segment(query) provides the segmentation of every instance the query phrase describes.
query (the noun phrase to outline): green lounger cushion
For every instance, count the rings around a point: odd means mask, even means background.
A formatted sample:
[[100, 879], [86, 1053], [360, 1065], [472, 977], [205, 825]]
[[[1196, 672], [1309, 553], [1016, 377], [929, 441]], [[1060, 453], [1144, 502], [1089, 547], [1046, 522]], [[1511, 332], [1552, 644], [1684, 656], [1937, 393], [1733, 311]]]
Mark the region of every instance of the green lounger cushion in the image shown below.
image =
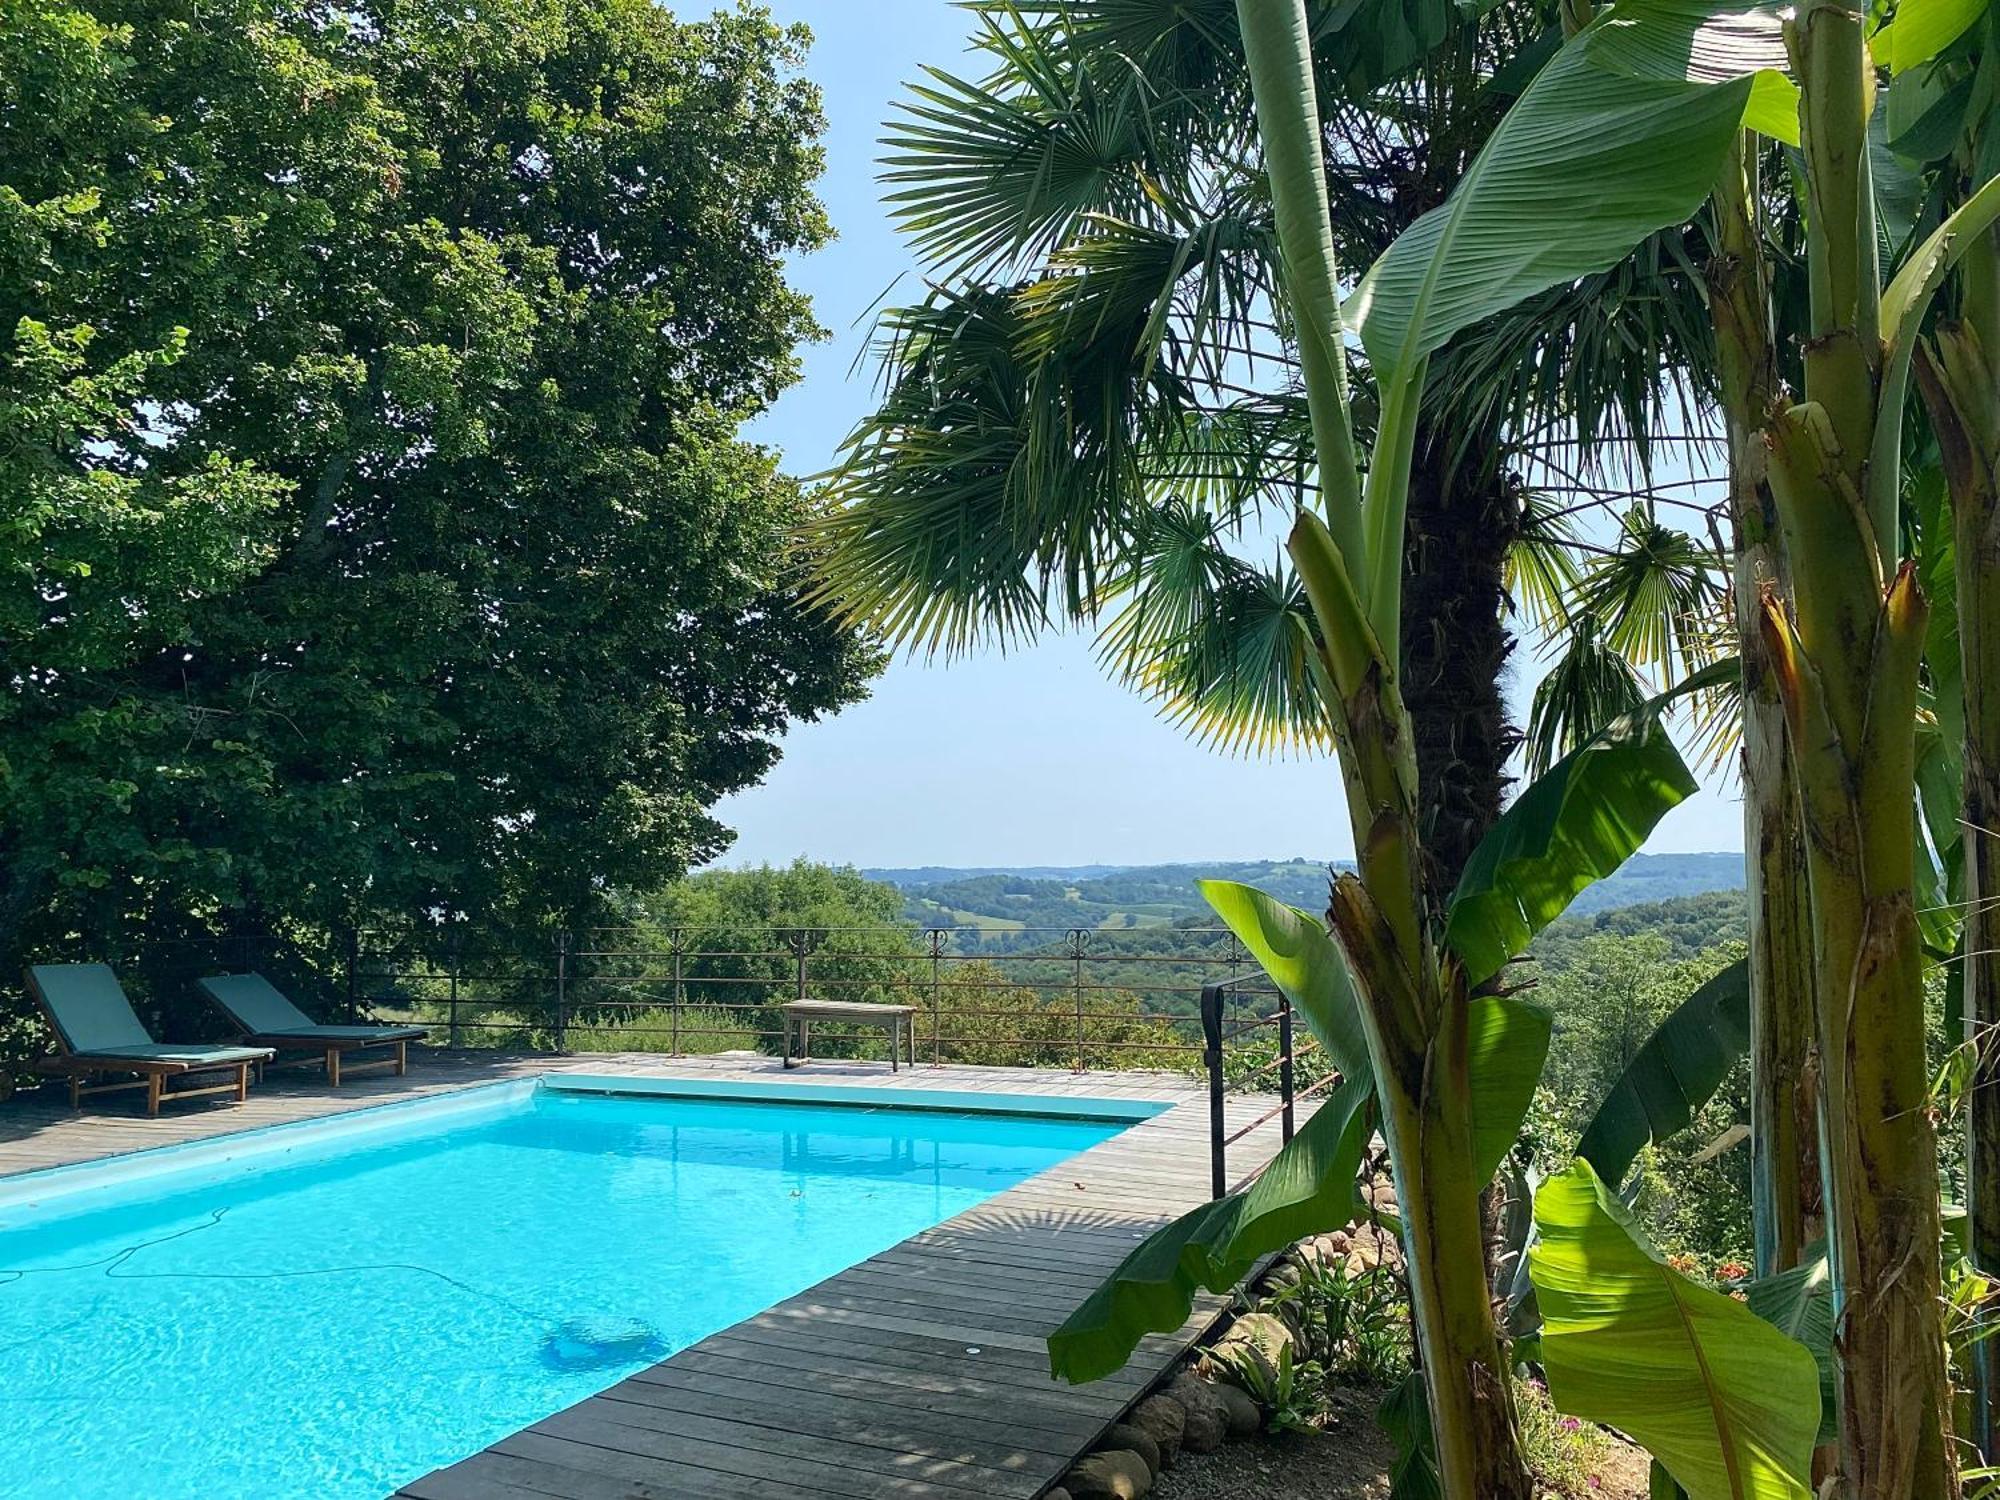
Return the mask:
[[100, 1053], [152, 1048], [157, 1046], [137, 1016], [110, 967], [104, 964], [34, 965], [28, 971], [66, 1046], [71, 1052]]
[[31, 966], [30, 975], [70, 1054], [85, 1058], [177, 1063], [190, 1068], [223, 1066], [260, 1060], [270, 1055], [269, 1049], [234, 1046], [168, 1045], [156, 1043], [140, 1021], [109, 966], [101, 964]]
[[236, 1046], [182, 1046], [147, 1043], [77, 1052], [76, 1056], [95, 1059], [181, 1063], [189, 1068], [217, 1067], [263, 1060], [271, 1056], [271, 1049]]
[[359, 1043], [405, 1040], [421, 1040], [428, 1036], [427, 1028], [417, 1026], [389, 1025], [344, 1025], [330, 1024], [276, 1031], [265, 1031], [256, 1033], [274, 1040], [295, 1038], [303, 1042], [330, 1042], [349, 1041]]
[[383, 1042], [421, 1039], [427, 1034], [422, 1027], [357, 1025], [317, 1025], [260, 973], [203, 977], [199, 984], [231, 1018], [249, 1034], [273, 1037], [295, 1037], [304, 1042]]

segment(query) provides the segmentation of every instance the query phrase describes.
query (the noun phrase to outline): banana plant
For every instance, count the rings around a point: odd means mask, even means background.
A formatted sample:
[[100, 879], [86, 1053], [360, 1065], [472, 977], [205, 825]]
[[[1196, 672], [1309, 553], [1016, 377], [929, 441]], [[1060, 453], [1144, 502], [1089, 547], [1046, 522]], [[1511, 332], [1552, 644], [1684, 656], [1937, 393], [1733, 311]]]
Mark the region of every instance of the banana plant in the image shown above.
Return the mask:
[[[1771, 69], [1720, 81], [1709, 76], [1704, 20], [1661, 6], [1681, 26], [1678, 70], [1657, 44], [1628, 61], [1654, 75], [1634, 78], [1566, 46], [1508, 113], [1446, 206], [1418, 221], [1363, 278], [1350, 305], [1376, 382], [1375, 437], [1365, 468], [1346, 379], [1345, 319], [1322, 161], [1308, 14], [1300, 0], [1239, 0], [1237, 12], [1280, 253], [1280, 292], [1298, 339], [1320, 502], [1297, 519], [1287, 547], [1318, 626], [1311, 653], [1339, 760], [1357, 854], [1356, 873], [1335, 878], [1327, 915], [1363, 1019], [1377, 1108], [1399, 1186], [1415, 1325], [1444, 1492], [1508, 1499], [1531, 1491], [1514, 1424], [1509, 1373], [1486, 1294], [1478, 1197], [1483, 1185], [1470, 1089], [1475, 1001], [1487, 998], [1516, 942], [1608, 862], [1635, 826], [1607, 801], [1554, 799], [1587, 815], [1545, 846], [1530, 840], [1470, 864], [1449, 911], [1434, 909], [1426, 884], [1411, 726], [1399, 683], [1403, 542], [1415, 427], [1429, 357], [1459, 332], [1547, 288], [1613, 266], [1648, 234], [1688, 218], [1709, 193], [1716, 158], [1748, 120], [1784, 118], [1790, 86]], [[1631, 39], [1599, 21], [1586, 34], [1620, 57]], [[1605, 193], [1604, 183], [1631, 181], [1644, 191]], [[1561, 227], [1545, 236], [1524, 234], [1524, 223]], [[1639, 790], [1608, 776], [1609, 790]]]
[[[1203, 895], [1294, 1005], [1341, 1075], [1341, 1084], [1250, 1188], [1193, 1211], [1149, 1237], [1049, 1341], [1053, 1372], [1072, 1381], [1098, 1378], [1119, 1368], [1144, 1334], [1181, 1327], [1201, 1289], [1225, 1293], [1262, 1256], [1305, 1236], [1338, 1228], [1361, 1211], [1355, 1183], [1368, 1138], [1384, 1117], [1364, 1006], [1352, 969], [1323, 921], [1240, 883], [1208, 881]], [[1477, 848], [1443, 918], [1449, 960], [1488, 977], [1495, 975], [1593, 879], [1612, 872], [1696, 785], [1658, 717], [1665, 704], [1655, 701], [1594, 737], [1542, 776], [1502, 817]], [[1498, 994], [1481, 994], [1464, 1001], [1464, 1108], [1468, 1145], [1465, 1176], [1476, 1195], [1517, 1139], [1546, 1058], [1551, 1019], [1538, 1005]], [[1472, 1264], [1483, 1290], [1483, 1262]]]
[[[1938, 1188], [1921, 1012], [1922, 939], [1915, 912], [1915, 728], [1927, 609], [1913, 563], [1902, 554], [1902, 427], [1914, 350], [1934, 295], [1967, 247], [1985, 244], [2000, 209], [2000, 181], [1982, 181], [1884, 284], [1867, 128], [1876, 83], [1863, 13], [1815, 0], [1795, 10], [1628, 2], [1600, 16], [1550, 64], [1544, 79], [1566, 68], [1601, 74], [1604, 87], [1681, 89], [1645, 128], [1679, 143], [1675, 161], [1656, 165], [1660, 182], [1722, 172], [1745, 127], [1783, 136], [1795, 128], [1774, 105], [1797, 83], [1796, 131], [1805, 187], [1810, 308], [1802, 391], [1775, 390], [1760, 407], [1739, 391], [1729, 414], [1767, 453], [1767, 484], [1791, 598], [1760, 588], [1756, 621], [1785, 720], [1786, 761], [1797, 785], [1809, 878], [1819, 1110], [1840, 1369], [1840, 1481], [1852, 1494], [1931, 1497], [1957, 1493], [1940, 1310]], [[1551, 171], [1549, 143], [1501, 127], [1489, 171]], [[1923, 12], [1892, 24], [1896, 55], [1923, 50], [1903, 28]], [[1556, 172], [1602, 158], [1602, 146], [1564, 154]], [[1991, 378], [1974, 370], [1963, 381], [1991, 400]], [[1717, 118], [1733, 115], [1725, 136], [1711, 135]], [[1409, 259], [1427, 264], [1430, 245], [1415, 246]]]
[[[1926, 652], [1945, 759], [1956, 749], [1957, 825], [1935, 840], [1943, 853], [1955, 843], [1960, 859], [1953, 904], [1964, 914], [1958, 954], [1964, 1027], [1976, 1065], [1969, 1096], [1967, 1190], [1970, 1249], [1975, 1267], [1989, 1277], [2000, 1272], [2000, 1070], [1991, 1040], [2000, 1020], [2000, 581], [2000, 254], [1990, 228], [1963, 236], [1957, 317], [1941, 321], [1914, 348], [1914, 371], [1940, 461], [1946, 504], [1923, 517], [1933, 555], [1950, 559], [1949, 575], [1927, 570], [1924, 582], [1936, 596], [1946, 627], [1932, 629]], [[1978, 183], [2000, 166], [2000, 131], [1988, 117], [2000, 80], [2000, 21], [1985, 3], [1942, 3], [1904, 5], [1874, 44], [1894, 77], [1889, 93], [1899, 106], [1886, 112], [1921, 156], [1925, 132], [1939, 145], [1934, 166], [1959, 187]], [[1975, 1395], [1972, 1438], [1990, 1463], [2000, 1456], [2000, 1344], [1984, 1338], [1972, 1350]], [[1937, 760], [1920, 749], [1920, 781]]]
[[1771, 649], [1759, 623], [1764, 597], [1788, 598], [1791, 589], [1757, 416], [1773, 405], [1780, 387], [1770, 268], [1761, 221], [1763, 145], [1756, 131], [1744, 130], [1733, 141], [1713, 198], [1718, 250], [1707, 269], [1727, 454], [1727, 493], [1733, 557], [1731, 604], [1741, 660], [1741, 770], [1750, 948], [1747, 975], [1751, 1037], [1752, 1198], [1758, 1271], [1767, 1275], [1794, 1266], [1817, 1229], [1818, 1178], [1815, 1073], [1810, 1061], [1816, 1008], [1804, 833]]
[[1544, 1183], [1535, 1201], [1539, 1241], [1530, 1252], [1531, 1272], [1544, 1321], [1538, 1351], [1558, 1408], [1628, 1431], [1643, 1444], [1690, 1500], [1810, 1500], [1811, 1459], [1822, 1416], [1818, 1367], [1810, 1350], [1750, 1308], [1677, 1272], [1648, 1242], [1622, 1203], [1581, 1159], [1567, 1172]]

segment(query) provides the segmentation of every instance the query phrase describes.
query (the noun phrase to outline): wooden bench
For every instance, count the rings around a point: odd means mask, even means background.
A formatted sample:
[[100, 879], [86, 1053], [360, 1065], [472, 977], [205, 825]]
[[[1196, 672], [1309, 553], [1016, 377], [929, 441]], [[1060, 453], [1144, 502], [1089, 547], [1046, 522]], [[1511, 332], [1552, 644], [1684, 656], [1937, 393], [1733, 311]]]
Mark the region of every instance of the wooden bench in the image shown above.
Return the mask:
[[[916, 1064], [914, 1019], [918, 1008], [911, 1006], [850, 1002], [803, 1000], [786, 1003], [782, 1008], [784, 1019], [784, 1067], [789, 1068], [810, 1060], [811, 1025], [816, 1019], [877, 1025], [885, 1029], [890, 1035], [892, 1072], [898, 1070], [905, 1046], [912, 1066]], [[799, 1042], [798, 1054], [794, 1054], [794, 1036]]]

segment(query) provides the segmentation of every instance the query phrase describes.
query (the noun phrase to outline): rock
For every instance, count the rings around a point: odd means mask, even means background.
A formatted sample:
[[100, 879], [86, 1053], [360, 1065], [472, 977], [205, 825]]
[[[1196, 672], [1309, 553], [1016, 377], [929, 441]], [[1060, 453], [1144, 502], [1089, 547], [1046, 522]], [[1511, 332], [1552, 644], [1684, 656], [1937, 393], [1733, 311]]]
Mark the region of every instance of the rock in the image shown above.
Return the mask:
[[1166, 1394], [1182, 1406], [1187, 1415], [1180, 1445], [1188, 1452], [1207, 1453], [1221, 1446], [1228, 1433], [1228, 1416], [1212, 1386], [1191, 1375], [1184, 1374], [1174, 1379]]
[[1226, 1380], [1237, 1381], [1236, 1367], [1243, 1360], [1253, 1361], [1270, 1381], [1275, 1382], [1283, 1353], [1289, 1348], [1297, 1359], [1298, 1340], [1294, 1329], [1280, 1317], [1265, 1313], [1251, 1312], [1239, 1316], [1215, 1346], [1213, 1364]]
[[1393, 1235], [1372, 1226], [1362, 1226], [1352, 1235], [1345, 1263], [1346, 1272], [1351, 1279], [1365, 1276], [1382, 1267], [1395, 1268], [1401, 1265], [1402, 1258], [1401, 1249]]
[[1061, 1486], [1057, 1486], [1043, 1492], [1040, 1500], [1073, 1500], [1070, 1491]]
[[1338, 1266], [1343, 1263], [1350, 1247], [1350, 1235], [1344, 1231], [1336, 1231], [1301, 1242], [1292, 1253], [1303, 1268], [1318, 1269], [1327, 1266]]
[[1181, 1446], [1186, 1420], [1185, 1408], [1172, 1398], [1164, 1395], [1154, 1395], [1139, 1403], [1126, 1417], [1125, 1423], [1152, 1438], [1158, 1449], [1163, 1468], [1171, 1465]]
[[1138, 1500], [1152, 1488], [1152, 1474], [1139, 1454], [1126, 1450], [1111, 1450], [1093, 1453], [1078, 1461], [1064, 1478], [1063, 1483], [1073, 1500]]
[[1214, 1390], [1226, 1413], [1228, 1438], [1238, 1440], [1255, 1436], [1264, 1427], [1264, 1417], [1261, 1405], [1246, 1392], [1231, 1384], [1218, 1384]]
[[1163, 1456], [1159, 1445], [1151, 1435], [1128, 1422], [1121, 1422], [1113, 1425], [1099, 1442], [1098, 1451], [1124, 1450], [1137, 1453], [1145, 1462], [1150, 1474], [1156, 1478], [1163, 1468]]

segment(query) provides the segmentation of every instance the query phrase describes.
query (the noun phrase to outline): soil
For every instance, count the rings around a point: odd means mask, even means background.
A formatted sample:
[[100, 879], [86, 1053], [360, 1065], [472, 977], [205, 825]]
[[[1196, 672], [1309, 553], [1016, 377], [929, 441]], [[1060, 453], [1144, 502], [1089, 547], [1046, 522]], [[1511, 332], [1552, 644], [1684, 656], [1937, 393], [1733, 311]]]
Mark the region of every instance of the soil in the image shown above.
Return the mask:
[[1332, 1409], [1319, 1432], [1273, 1434], [1225, 1446], [1207, 1455], [1182, 1454], [1170, 1470], [1162, 1474], [1152, 1493], [1156, 1500], [1237, 1500], [1253, 1495], [1260, 1500], [1385, 1500], [1389, 1493], [1389, 1471], [1395, 1451], [1374, 1417], [1379, 1397], [1361, 1392], [1331, 1393]]
[[[1172, 1469], [1161, 1475], [1152, 1493], [1156, 1500], [1238, 1500], [1253, 1494], [1260, 1500], [1387, 1500], [1394, 1449], [1374, 1418], [1378, 1397], [1367, 1392], [1343, 1392], [1332, 1395], [1333, 1407], [1321, 1430], [1310, 1433], [1279, 1433], [1228, 1445], [1208, 1455], [1182, 1454]], [[1649, 1464], [1642, 1449], [1617, 1441], [1587, 1494], [1594, 1500], [1646, 1500]]]

